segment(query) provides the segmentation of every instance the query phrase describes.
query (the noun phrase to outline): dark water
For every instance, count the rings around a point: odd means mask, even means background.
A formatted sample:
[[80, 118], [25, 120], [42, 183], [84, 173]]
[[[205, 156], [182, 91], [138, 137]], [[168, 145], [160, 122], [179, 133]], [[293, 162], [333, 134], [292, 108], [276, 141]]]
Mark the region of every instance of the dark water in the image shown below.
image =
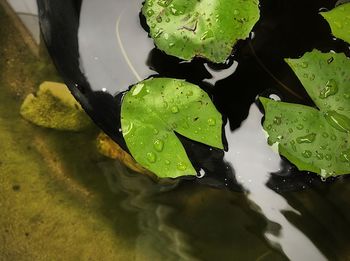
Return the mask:
[[[204, 169], [206, 173], [205, 177], [196, 181], [216, 187], [248, 191], [243, 195], [223, 190], [207, 192], [208, 188], [196, 186], [190, 182], [183, 183], [171, 192], [159, 195], [161, 202], [169, 203], [168, 195], [182, 195], [170, 203], [175, 210], [169, 217], [172, 226], [183, 232], [190, 245], [195, 257], [205, 260], [230, 260], [230, 256], [238, 260], [260, 260], [255, 254], [265, 243], [274, 247], [262, 254], [261, 259], [271, 260], [288, 258], [295, 260], [347, 259], [343, 256], [347, 241], [343, 229], [348, 221], [346, 211], [341, 207], [340, 200], [333, 198], [330, 202], [331, 195], [346, 185], [346, 178], [341, 178], [322, 182], [316, 175], [299, 171], [287, 161], [269, 152], [260, 128], [261, 117], [260, 105], [255, 102], [258, 95], [267, 96], [274, 94], [284, 101], [313, 105], [303, 87], [283, 59], [287, 57], [299, 57], [308, 51], [315, 49], [349, 53], [348, 45], [341, 41], [333, 38], [328, 25], [317, 12], [333, 8], [336, 1], [261, 1], [261, 18], [248, 40], [239, 42], [235, 47], [232, 55], [225, 65], [212, 64], [198, 58], [187, 64], [178, 59], [167, 55], [155, 48], [148, 55], [147, 65], [158, 74], [151, 75], [185, 79], [200, 86], [209, 93], [227, 123], [225, 130], [228, 150], [224, 153], [192, 142], [180, 136], [194, 165], [199, 169]], [[187, 208], [179, 198], [184, 196], [188, 202], [195, 201], [192, 217], [181, 213]], [[148, 30], [143, 17], [140, 14], [140, 21], [146, 31]], [[207, 194], [196, 197], [196, 191]], [[280, 248], [281, 255], [275, 251]], [[338, 220], [331, 222], [332, 217]]]
[[[133, 243], [132, 254], [136, 260], [344, 260], [350, 259], [349, 244], [349, 233], [350, 211], [347, 206], [350, 194], [348, 178], [344, 177], [324, 182], [311, 173], [302, 173], [272, 150], [266, 143], [266, 138], [261, 127], [262, 114], [256, 101], [257, 95], [269, 96], [274, 93], [284, 101], [312, 104], [300, 83], [282, 59], [288, 57], [297, 57], [315, 48], [325, 51], [333, 50], [349, 54], [348, 46], [342, 41], [333, 39], [328, 26], [318, 12], [321, 8], [332, 9], [336, 1], [309, 1], [261, 0], [261, 17], [250, 38], [237, 44], [231, 57], [225, 65], [215, 65], [199, 59], [186, 63], [168, 56], [151, 46], [145, 55], [143, 48], [133, 49], [136, 56], [146, 57], [140, 66], [141, 75], [181, 78], [197, 84], [211, 95], [215, 104], [228, 123], [224, 126], [227, 149], [224, 153], [181, 138], [194, 165], [205, 170], [205, 177], [191, 181], [179, 181], [171, 185], [156, 184], [151, 179], [129, 171], [118, 162], [103, 160], [90, 161], [85, 158], [73, 163], [66, 162], [67, 168], [72, 170], [70, 178], [78, 181], [103, 200], [97, 208], [117, 235]], [[50, 133], [43, 136], [56, 142], [69, 139], [70, 144], [63, 143], [59, 147], [62, 154], [69, 153], [70, 157], [80, 159], [81, 148], [70, 148], [75, 138], [63, 133], [55, 134]], [[138, 80], [127, 75], [125, 88]], [[85, 67], [90, 82], [96, 82], [89, 69]], [[104, 59], [96, 54], [90, 54], [92, 58]], [[106, 67], [95, 67], [98, 71], [104, 69], [109, 73]], [[137, 16], [139, 32], [143, 32]], [[106, 180], [111, 191], [105, 189]], [[100, 83], [95, 89], [105, 88]], [[80, 140], [77, 144], [81, 147], [84, 142]], [[115, 77], [125, 77], [121, 73]], [[136, 3], [134, 9], [139, 10]], [[146, 40], [147, 34], [142, 35]]]
[[[144, 40], [139, 43], [141, 49], [132, 49], [140, 57], [147, 57], [144, 77], [170, 77], [184, 79], [196, 84], [209, 93], [218, 109], [224, 115], [225, 125], [226, 152], [216, 150], [180, 137], [195, 167], [204, 170], [206, 174], [203, 178], [179, 183], [175, 188], [164, 188], [145, 180], [147, 186], [137, 178], [117, 177], [112, 187], [122, 186], [128, 194], [132, 190], [128, 203], [139, 209], [141, 230], [148, 232], [139, 237], [139, 242], [171, 259], [230, 260], [320, 260], [324, 259], [341, 260], [347, 259], [349, 213], [346, 209], [347, 178], [330, 179], [323, 183], [316, 175], [299, 171], [286, 160], [282, 159], [266, 145], [266, 138], [261, 129], [262, 114], [260, 105], [256, 101], [257, 95], [268, 96], [274, 94], [284, 101], [313, 105], [301, 84], [283, 60], [287, 57], [298, 57], [315, 48], [324, 51], [344, 52], [349, 56], [349, 48], [343, 41], [334, 39], [326, 22], [317, 12], [335, 7], [335, 1], [276, 1], [262, 0], [261, 5], [261, 17], [249, 39], [238, 43], [228, 61], [222, 65], [212, 64], [200, 59], [195, 59], [191, 62], [184, 62], [174, 57], [167, 56]], [[148, 29], [141, 14], [139, 18], [144, 31]], [[129, 36], [126, 45], [140, 39]], [[144, 68], [136, 60], [134, 67]]]

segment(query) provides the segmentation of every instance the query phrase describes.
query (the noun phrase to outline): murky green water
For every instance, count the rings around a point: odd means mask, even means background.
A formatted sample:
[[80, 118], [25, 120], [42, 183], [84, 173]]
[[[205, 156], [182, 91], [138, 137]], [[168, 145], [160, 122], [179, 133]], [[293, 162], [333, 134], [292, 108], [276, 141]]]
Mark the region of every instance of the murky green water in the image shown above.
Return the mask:
[[13, 24], [0, 7], [0, 25], [0, 42], [0, 207], [0, 260], [285, 260], [289, 259], [300, 260], [350, 260], [349, 235], [350, 210], [348, 206], [350, 193], [349, 179], [343, 178], [332, 184], [322, 184], [312, 189], [278, 194], [267, 188], [263, 182], [248, 187], [250, 192], [242, 193], [215, 189], [202, 185], [186, 183], [165, 186], [156, 184], [148, 178], [128, 171], [119, 163], [105, 158], [98, 154], [94, 142], [99, 130], [95, 129], [80, 133], [54, 131], [34, 126], [22, 119], [19, 114], [19, 107], [26, 94], [33, 92], [41, 81], [58, 79], [43, 50], [40, 51], [40, 57], [35, 56], [25, 45]]

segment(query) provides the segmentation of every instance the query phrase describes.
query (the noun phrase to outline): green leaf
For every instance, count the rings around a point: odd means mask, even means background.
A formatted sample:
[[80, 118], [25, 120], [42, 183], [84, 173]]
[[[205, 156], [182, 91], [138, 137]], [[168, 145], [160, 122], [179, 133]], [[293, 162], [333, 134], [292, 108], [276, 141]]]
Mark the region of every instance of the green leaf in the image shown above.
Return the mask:
[[30, 94], [26, 97], [21, 107], [20, 112], [23, 118], [39, 126], [60, 130], [79, 131], [86, 129], [93, 126], [91, 121], [79, 104], [75, 99], [65, 84], [54, 82], [43, 82], [39, 87], [39, 89], [36, 95]]
[[222, 122], [221, 116], [206, 93], [197, 86], [181, 80], [165, 78], [152, 78], [139, 83], [131, 88], [131, 89], [125, 96], [123, 100], [121, 114], [122, 132], [127, 145], [130, 152], [137, 162], [161, 178], [173, 178], [188, 175], [195, 175], [196, 172], [186, 154], [185, 150], [180, 141], [175, 134], [176, 132], [190, 139], [218, 148], [223, 148], [221, 136]]
[[263, 124], [265, 130], [268, 132], [270, 145], [277, 143], [280, 154], [284, 156], [293, 163], [301, 170], [311, 171], [319, 174], [325, 178], [336, 175], [346, 174], [350, 174], [350, 61], [344, 54], [328, 53], [322, 53], [316, 50], [310, 53], [307, 53], [299, 59], [288, 59], [286, 60], [298, 77], [314, 102], [318, 108], [295, 104], [280, 102], [264, 98], [260, 98], [265, 110], [265, 120]]
[[327, 12], [324, 12], [320, 13], [327, 21], [329, 24], [331, 28], [333, 35], [337, 37], [338, 38], [342, 39], [349, 43], [350, 43], [350, 3], [347, 3], [340, 5], [332, 10]]
[[158, 48], [164, 51], [168, 54], [187, 60], [189, 60], [196, 56], [204, 57], [214, 62], [219, 63], [224, 62], [232, 52], [232, 47], [238, 40], [247, 38], [253, 27], [259, 18], [259, 4], [258, 0], [199, 0], [146, 0], [142, 9], [142, 12], [145, 16], [150, 29], [150, 34]]

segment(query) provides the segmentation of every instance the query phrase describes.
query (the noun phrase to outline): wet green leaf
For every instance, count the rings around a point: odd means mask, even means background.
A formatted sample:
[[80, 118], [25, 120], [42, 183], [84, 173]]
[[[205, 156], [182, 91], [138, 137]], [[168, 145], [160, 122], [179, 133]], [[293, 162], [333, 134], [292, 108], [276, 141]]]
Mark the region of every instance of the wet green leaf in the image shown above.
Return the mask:
[[205, 92], [195, 85], [186, 82], [182, 80], [163, 78], [155, 78], [143, 81], [132, 87], [130, 91], [126, 94], [123, 100], [121, 113], [122, 117], [121, 121], [123, 135], [130, 152], [137, 162], [160, 177], [163, 178], [167, 177], [172, 178], [188, 175], [195, 175], [196, 172], [187, 156], [185, 151], [175, 132], [195, 141], [219, 148], [223, 147], [221, 138], [222, 124], [222, 119], [220, 114], [216, 109], [209, 97]]
[[204, 0], [200, 1], [196, 0], [146, 0], [142, 9], [142, 12], [145, 16], [150, 29], [150, 34], [158, 48], [164, 51], [168, 54], [187, 60], [189, 60], [196, 56], [204, 57], [214, 62], [220, 63], [225, 61], [231, 53], [233, 45], [239, 40], [247, 38], [253, 27], [259, 18], [259, 4], [258, 0]]
[[264, 129], [268, 132], [270, 145], [277, 143], [280, 154], [284, 156], [297, 166], [301, 170], [311, 171], [319, 174], [326, 178], [333, 175], [350, 174], [350, 61], [344, 54], [328, 53], [322, 53], [316, 50], [310, 53], [307, 53], [299, 59], [288, 59], [286, 60], [303, 84], [308, 93], [319, 109], [302, 105], [279, 102], [264, 98], [260, 98], [265, 109], [265, 113]]
[[340, 5], [333, 9], [333, 10], [326, 12], [322, 12], [321, 15], [326, 19], [330, 26], [333, 34], [335, 36], [338, 38], [342, 39], [349, 43], [350, 43], [350, 3], [347, 3]]

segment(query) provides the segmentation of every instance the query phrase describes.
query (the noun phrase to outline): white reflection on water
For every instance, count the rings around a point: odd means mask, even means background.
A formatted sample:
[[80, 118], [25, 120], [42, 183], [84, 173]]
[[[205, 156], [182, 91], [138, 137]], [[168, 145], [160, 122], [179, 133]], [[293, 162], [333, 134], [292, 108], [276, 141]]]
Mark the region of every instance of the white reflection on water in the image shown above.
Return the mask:
[[255, 205], [259, 207], [260, 211], [268, 220], [276, 223], [281, 226], [280, 232], [277, 236], [267, 230], [265, 235], [272, 245], [278, 245], [289, 259], [294, 260], [327, 260], [324, 256], [310, 240], [308, 237], [286, 219], [282, 212], [287, 211], [292, 211], [300, 215], [300, 213], [293, 209], [283, 197], [270, 189], [265, 185], [269, 178], [271, 172], [277, 172], [280, 168], [280, 156], [276, 153], [268, 146], [266, 137], [261, 125], [261, 120], [263, 116], [256, 105], [251, 105], [248, 117], [237, 130], [232, 132], [228, 123], [225, 131], [230, 150], [225, 154], [225, 160], [233, 165], [238, 182], [240, 182], [248, 192], [247, 196], [251, 201]]
[[104, 0], [102, 5], [101, 1], [89, 0], [83, 0], [81, 9], [79, 31], [78, 36], [81, 67], [93, 90], [98, 91], [103, 88], [112, 94], [115, 94], [125, 90], [131, 85], [155, 73], [146, 64], [149, 52], [154, 48], [153, 40], [147, 36], [147, 32], [140, 26], [139, 12], [140, 12], [143, 0]]

